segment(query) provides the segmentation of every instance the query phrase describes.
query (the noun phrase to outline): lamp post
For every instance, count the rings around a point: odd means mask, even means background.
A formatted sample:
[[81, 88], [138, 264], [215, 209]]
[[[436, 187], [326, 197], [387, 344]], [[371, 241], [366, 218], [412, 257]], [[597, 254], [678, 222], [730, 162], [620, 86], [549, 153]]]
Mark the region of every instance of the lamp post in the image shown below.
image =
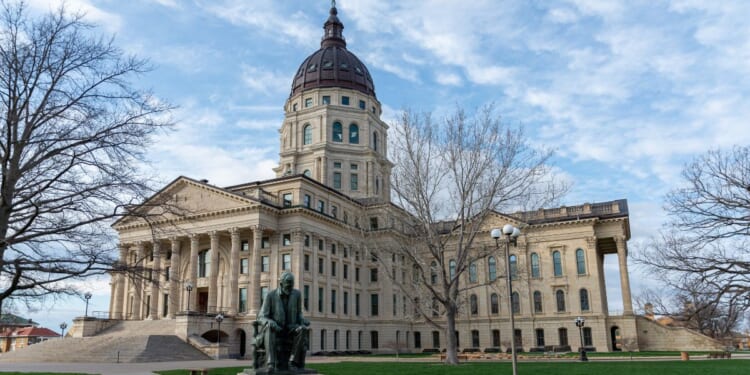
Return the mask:
[[216, 359], [218, 360], [220, 357], [220, 342], [221, 328], [220, 330], [221, 323], [224, 319], [224, 318], [223, 314], [219, 313], [215, 318], [218, 324], [217, 341], [217, 350]]
[[583, 317], [579, 316], [575, 319], [575, 324], [579, 329], [580, 341], [581, 345], [580, 350], [580, 361], [588, 361], [588, 360], [584, 346], [584, 344], [582, 332], [582, 328], [583, 328], [585, 324], [585, 320]]
[[506, 224], [502, 229], [493, 229], [491, 232], [491, 237], [495, 239], [497, 248], [499, 248], [499, 240], [503, 234], [506, 236], [505, 257], [504, 255], [506, 266], [506, 284], [510, 309], [511, 339], [512, 367], [512, 374], [517, 375], [517, 356], [515, 344], [515, 325], [513, 309], [512, 292], [512, 282], [510, 262], [510, 245], [512, 241], [515, 248], [517, 238], [521, 233], [519, 229], [510, 224]]
[[65, 330], [67, 327], [67, 323], [64, 322], [59, 325], [59, 326], [61, 329], [61, 338], [64, 339], [64, 336]]
[[192, 283], [188, 281], [185, 286], [185, 288], [188, 294], [187, 302], [187, 306], [186, 311], [189, 312], [190, 310], [191, 291], [193, 290], [193, 286]]
[[92, 293], [90, 292], [86, 292], [84, 295], [85, 301], [86, 299], [86, 304], [85, 313], [84, 317], [87, 317], [89, 301], [91, 299], [92, 295]]

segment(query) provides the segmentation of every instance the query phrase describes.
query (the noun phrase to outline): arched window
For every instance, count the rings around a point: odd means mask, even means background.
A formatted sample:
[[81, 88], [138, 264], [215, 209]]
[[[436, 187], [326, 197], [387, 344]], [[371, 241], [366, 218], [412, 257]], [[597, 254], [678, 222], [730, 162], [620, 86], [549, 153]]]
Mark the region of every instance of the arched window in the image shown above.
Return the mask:
[[435, 285], [437, 282], [438, 277], [437, 268], [437, 263], [434, 261], [431, 262], [430, 271], [430, 281], [432, 285]]
[[589, 301], [589, 297], [587, 289], [583, 288], [579, 290], [580, 298], [580, 305], [581, 311], [589, 311], [590, 309]]
[[562, 272], [561, 255], [559, 251], [554, 251], [553, 254], [553, 261], [554, 275], [557, 276], [562, 276]]
[[563, 291], [559, 289], [556, 293], [556, 299], [557, 311], [560, 312], [565, 312], [565, 296]]
[[513, 292], [511, 295], [512, 313], [516, 314], [520, 313], [520, 306], [519, 295], [517, 292]]
[[534, 310], [537, 314], [543, 312], [542, 297], [541, 292], [539, 291], [534, 291], [533, 296]]
[[358, 125], [354, 124], [350, 124], [349, 129], [349, 143], [354, 144], [359, 144], [359, 129]]
[[531, 274], [532, 278], [538, 278], [540, 277], [540, 273], [539, 256], [537, 253], [532, 253], [531, 256]]
[[470, 305], [471, 315], [477, 315], [478, 313], [478, 303], [477, 296], [474, 294], [473, 293], [470, 297]]
[[490, 298], [491, 310], [491, 314], [495, 314], [493, 315], [499, 314], [499, 299], [497, 294], [493, 293], [492, 293]]
[[449, 276], [451, 280], [455, 277], [456, 269], [456, 261], [452, 259], [449, 262]]
[[304, 145], [308, 145], [312, 143], [312, 127], [310, 124], [306, 124], [303, 129], [303, 143]]
[[582, 275], [586, 274], [586, 270], [585, 257], [584, 251], [581, 249], [577, 249], [576, 252], [576, 257], [577, 271], [578, 275]]
[[336, 142], [343, 142], [343, 128], [340, 122], [334, 122], [333, 125], [333, 141]]
[[373, 148], [376, 152], [378, 149], [378, 136], [377, 132], [373, 132]]
[[476, 264], [471, 262], [469, 270], [469, 275], [470, 281], [471, 283], [475, 283], [478, 281], [477, 268]]
[[489, 280], [492, 281], [496, 280], [497, 276], [496, 265], [496, 259], [492, 256], [491, 255], [488, 259], [488, 270]]
[[514, 255], [510, 255], [509, 259], [510, 261], [510, 270], [512, 279], [517, 279], [518, 277], [517, 257]]
[[311, 177], [311, 171], [308, 169], [307, 169], [302, 173], [307, 177]]

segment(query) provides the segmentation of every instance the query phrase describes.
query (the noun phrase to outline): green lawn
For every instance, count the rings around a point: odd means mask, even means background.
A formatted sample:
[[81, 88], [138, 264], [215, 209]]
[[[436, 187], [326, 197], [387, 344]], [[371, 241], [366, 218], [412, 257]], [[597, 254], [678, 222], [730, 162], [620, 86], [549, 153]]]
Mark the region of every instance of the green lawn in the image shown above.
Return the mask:
[[[750, 367], [750, 360], [714, 360], [710, 361], [698, 361], [612, 362], [522, 362], [518, 364], [518, 371], [522, 374], [538, 374], [553, 375], [557, 374], [572, 375], [597, 375], [601, 374], [612, 375], [710, 375], [714, 374], [729, 375], [747, 374]], [[309, 364], [308, 367], [313, 368], [326, 375], [389, 375], [393, 374], [410, 375], [465, 375], [506, 374], [511, 372], [511, 366], [510, 362], [494, 363], [467, 363], [456, 366], [447, 366], [440, 364], [432, 363], [376, 362], [344, 362], [328, 364]], [[244, 368], [236, 367], [211, 370], [210, 375], [235, 375]], [[173, 370], [158, 373], [165, 375], [187, 375], [187, 371]]]

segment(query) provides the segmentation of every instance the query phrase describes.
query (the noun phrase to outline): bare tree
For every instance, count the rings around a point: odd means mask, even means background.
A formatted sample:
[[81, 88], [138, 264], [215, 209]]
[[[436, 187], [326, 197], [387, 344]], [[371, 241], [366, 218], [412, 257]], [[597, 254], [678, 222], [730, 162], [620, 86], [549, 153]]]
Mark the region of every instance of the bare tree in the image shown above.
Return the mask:
[[[551, 152], [530, 147], [521, 128], [505, 126], [495, 114], [494, 108], [488, 105], [470, 117], [461, 109], [440, 123], [432, 121], [431, 116], [405, 111], [397, 123], [390, 143], [390, 156], [395, 165], [392, 176], [392, 184], [395, 200], [408, 214], [406, 235], [393, 238], [391, 251], [405, 258], [416, 276], [399, 284], [403, 292], [420, 298], [417, 308], [427, 307], [420, 315], [434, 326], [443, 329], [447, 338], [446, 364], [458, 364], [455, 332], [457, 315], [461, 307], [465, 291], [483, 285], [466, 283], [465, 276], [474, 262], [495, 252], [495, 246], [483, 246], [475, 240], [486, 224], [486, 219], [495, 212], [521, 207], [524, 202], [533, 201], [539, 204], [556, 199], [567, 187], [553, 182], [547, 163]], [[441, 316], [440, 322], [432, 317], [436, 314]], [[489, 243], [488, 235], [481, 243]]]
[[69, 282], [75, 279], [118, 269], [112, 251], [115, 241], [109, 225], [135, 202], [143, 201], [152, 192], [148, 180], [139, 170], [149, 138], [154, 132], [169, 125], [166, 116], [169, 107], [131, 84], [132, 80], [149, 68], [145, 61], [126, 55], [114, 45], [112, 40], [95, 36], [94, 27], [83, 20], [81, 14], [70, 14], [63, 8], [38, 18], [31, 18], [23, 2], [7, 1], [0, 2], [0, 108], [2, 128], [0, 135], [1, 190], [0, 211], [0, 307], [5, 299], [32, 299], [51, 294], [76, 292]]

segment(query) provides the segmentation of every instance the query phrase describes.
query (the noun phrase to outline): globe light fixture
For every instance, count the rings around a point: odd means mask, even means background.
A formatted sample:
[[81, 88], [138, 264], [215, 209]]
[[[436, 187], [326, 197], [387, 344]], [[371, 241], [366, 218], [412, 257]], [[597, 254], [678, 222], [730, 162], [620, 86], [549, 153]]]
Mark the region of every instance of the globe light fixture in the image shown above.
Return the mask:
[[506, 266], [506, 283], [508, 299], [508, 304], [511, 308], [510, 314], [511, 332], [512, 373], [512, 374], [517, 375], [517, 353], [515, 345], [515, 324], [513, 308], [512, 291], [512, 282], [510, 262], [510, 247], [511, 243], [516, 247], [517, 239], [521, 235], [521, 230], [510, 224], [507, 224], [503, 226], [502, 230], [497, 228], [491, 230], [491, 237], [495, 239], [498, 250], [500, 245], [499, 242], [501, 238], [504, 234], [506, 238], [505, 245], [505, 255], [504, 255]]

